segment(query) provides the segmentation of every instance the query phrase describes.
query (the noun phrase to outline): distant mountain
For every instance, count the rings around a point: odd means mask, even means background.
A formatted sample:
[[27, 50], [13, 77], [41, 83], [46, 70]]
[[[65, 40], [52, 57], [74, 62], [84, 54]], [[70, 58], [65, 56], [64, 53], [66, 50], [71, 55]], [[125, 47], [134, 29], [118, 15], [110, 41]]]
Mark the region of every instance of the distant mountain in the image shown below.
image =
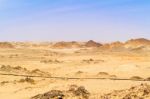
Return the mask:
[[125, 42], [124, 43], [122, 42], [117, 41], [115, 42], [103, 44], [96, 42], [92, 40], [90, 40], [86, 42], [78, 42], [74, 41], [68, 42], [61, 41], [63, 42], [45, 42], [47, 43], [43, 42], [38, 43], [36, 42], [0, 42], [0, 48], [17, 48], [34, 47], [38, 47], [51, 48], [49, 47], [54, 48], [93, 48], [91, 47], [96, 48], [103, 50], [121, 51], [125, 50], [130, 51], [128, 50], [136, 51], [143, 50], [150, 51], [150, 40], [143, 38], [139, 38], [137, 39], [132, 39]]
[[119, 50], [123, 50], [124, 48], [124, 43], [117, 41], [116, 42], [108, 43], [103, 45], [101, 48], [105, 50], [117, 50], [115, 51]]
[[103, 45], [92, 40], [89, 40], [89, 41], [85, 43], [85, 47], [99, 47]]
[[137, 38], [139, 39], [133, 39], [129, 40], [126, 42], [125, 43], [124, 47], [132, 50], [150, 50], [150, 40], [142, 38]]
[[9, 42], [0, 42], [0, 48], [14, 48], [14, 46]]
[[53, 45], [52, 47], [55, 48], [77, 48], [82, 47], [80, 43], [79, 45], [79, 43], [74, 41], [70, 42], [65, 42], [61, 41], [63, 42], [58, 42]]
[[133, 39], [129, 40], [124, 43], [118, 41], [116, 42], [105, 44], [101, 47], [102, 49], [109, 50], [117, 50], [115, 51], [121, 50], [119, 51], [124, 50], [130, 50], [134, 51], [145, 50], [150, 50], [150, 40], [142, 38], [137, 38], [139, 39]]
[[99, 47], [103, 45], [92, 40], [90, 40], [88, 41], [83, 43], [74, 41], [70, 42], [65, 42], [61, 41], [63, 42], [58, 42], [53, 45], [52, 47], [55, 48], [76, 48], [89, 47]]
[[135, 47], [148, 46], [150, 45], [150, 40], [142, 38], [138, 38], [140, 39], [133, 39], [129, 40], [126, 42], [125, 43], [125, 47], [132, 47], [130, 48]]

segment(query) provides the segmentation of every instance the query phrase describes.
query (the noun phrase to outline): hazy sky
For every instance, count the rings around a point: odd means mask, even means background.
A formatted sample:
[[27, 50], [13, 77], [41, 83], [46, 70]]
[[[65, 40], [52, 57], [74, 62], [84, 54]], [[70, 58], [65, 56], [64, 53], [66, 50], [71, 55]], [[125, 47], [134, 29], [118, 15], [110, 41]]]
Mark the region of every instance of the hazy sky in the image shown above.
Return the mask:
[[7, 40], [16, 41], [57, 41], [66, 40], [64, 41], [72, 40], [76, 40], [83, 41], [91, 39], [98, 41], [102, 41], [104, 42], [120, 40], [122, 41], [127, 40], [131, 38], [137, 38], [142, 37], [150, 39], [150, 0], [0, 0], [0, 40], [3, 41], [9, 41]]

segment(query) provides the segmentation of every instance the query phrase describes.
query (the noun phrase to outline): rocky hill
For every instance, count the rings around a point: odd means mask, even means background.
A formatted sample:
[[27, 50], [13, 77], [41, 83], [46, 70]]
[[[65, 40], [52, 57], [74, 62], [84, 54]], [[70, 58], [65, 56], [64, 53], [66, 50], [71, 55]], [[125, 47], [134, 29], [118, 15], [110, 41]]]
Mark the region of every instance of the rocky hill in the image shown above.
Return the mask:
[[85, 43], [85, 47], [99, 47], [103, 45], [92, 40], [89, 40], [89, 41]]
[[7, 42], [0, 42], [0, 48], [14, 48], [14, 47], [11, 43]]
[[61, 41], [63, 42], [58, 42], [53, 45], [52, 47], [55, 48], [77, 48], [82, 47], [79, 43], [74, 41], [70, 42], [65, 42]]
[[148, 46], [150, 45], [150, 40], [142, 38], [138, 38], [140, 39], [135, 39], [127, 40], [129, 41], [125, 42], [125, 46], [130, 47], [134, 47], [145, 46], [149, 45]]

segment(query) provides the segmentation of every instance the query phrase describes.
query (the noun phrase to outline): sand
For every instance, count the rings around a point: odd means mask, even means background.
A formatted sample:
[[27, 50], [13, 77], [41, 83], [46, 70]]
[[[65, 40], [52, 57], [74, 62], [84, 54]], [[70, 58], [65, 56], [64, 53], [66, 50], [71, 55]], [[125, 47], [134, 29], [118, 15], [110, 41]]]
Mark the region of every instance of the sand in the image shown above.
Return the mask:
[[[29, 99], [34, 96], [48, 92], [52, 90], [60, 90], [62, 91], [67, 90], [70, 85], [84, 86], [84, 87], [90, 94], [89, 99], [104, 99], [101, 97], [109, 93], [114, 93], [113, 90], [125, 90], [129, 89], [134, 86], [139, 86], [143, 83], [150, 85], [150, 81], [145, 81], [150, 75], [150, 52], [141, 50], [136, 51], [130, 50], [106, 50], [99, 48], [66, 48], [60, 49], [52, 48], [48, 46], [36, 47], [38, 46], [32, 46], [28, 47], [6, 48], [0, 48], [0, 73], [7, 74], [15, 74], [19, 76], [9, 75], [0, 75], [0, 99]], [[106, 78], [104, 79], [81, 79], [83, 78]], [[51, 78], [49, 77], [66, 77], [64, 78]], [[36, 77], [26, 77], [26, 75], [34, 76]], [[120, 98], [113, 97], [112, 99], [118, 99]], [[68, 79], [70, 78], [79, 78], [77, 79]], [[125, 92], [120, 93], [125, 95]], [[121, 80], [125, 78], [127, 80]], [[132, 99], [137, 99], [136, 97]]]

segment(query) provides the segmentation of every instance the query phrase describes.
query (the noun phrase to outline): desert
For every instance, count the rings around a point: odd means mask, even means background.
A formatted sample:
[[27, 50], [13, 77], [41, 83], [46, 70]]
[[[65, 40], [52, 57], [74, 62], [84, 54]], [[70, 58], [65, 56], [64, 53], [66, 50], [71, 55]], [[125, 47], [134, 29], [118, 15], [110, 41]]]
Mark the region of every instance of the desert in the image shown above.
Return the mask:
[[85, 42], [71, 41], [73, 42], [9, 42], [1, 42], [0, 45], [0, 95], [0, 99], [149, 99], [150, 97], [150, 61], [150, 40], [142, 38], [132, 39], [125, 42], [100, 43], [92, 40]]
[[150, 12], [150, 0], [0, 0], [0, 99], [150, 99]]

